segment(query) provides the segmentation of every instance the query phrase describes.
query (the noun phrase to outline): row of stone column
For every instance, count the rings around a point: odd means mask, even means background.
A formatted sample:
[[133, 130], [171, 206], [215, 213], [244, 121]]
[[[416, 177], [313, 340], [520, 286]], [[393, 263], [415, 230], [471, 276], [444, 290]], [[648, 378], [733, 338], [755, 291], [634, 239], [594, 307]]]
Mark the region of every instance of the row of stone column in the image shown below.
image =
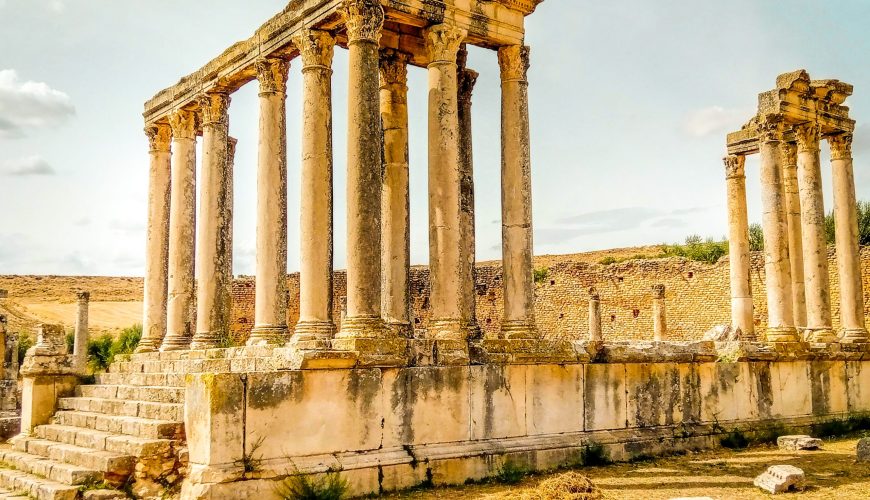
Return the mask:
[[[658, 342], [667, 340], [667, 329], [665, 299], [665, 286], [662, 284], [657, 284], [652, 287], [653, 340]], [[591, 341], [603, 341], [600, 300], [600, 294], [593, 288], [589, 289], [588, 314], [588, 339]]]
[[[796, 143], [783, 141], [784, 123], [769, 118], [759, 124], [760, 173], [762, 196], [765, 268], [768, 311], [767, 341], [869, 342], [863, 311], [863, 293], [858, 242], [856, 200], [851, 151], [852, 135], [844, 134], [826, 137], [831, 149], [832, 176], [834, 187], [834, 208], [842, 332], [838, 336], [833, 330], [825, 226], [825, 216], [819, 153], [820, 134], [817, 123], [807, 123], [793, 127]], [[745, 339], [754, 339], [753, 307], [750, 280], [750, 254], [745, 182], [744, 156], [734, 155], [725, 158], [728, 195], [732, 324], [741, 330]]]
[[[228, 136], [228, 94], [215, 91], [202, 96], [197, 110], [176, 110], [166, 124], [156, 124], [147, 130], [151, 143], [151, 180], [145, 294], [145, 329], [140, 351], [215, 347], [228, 332], [232, 276], [232, 166], [235, 141]], [[411, 335], [409, 284], [410, 252], [408, 167], [407, 54], [378, 48], [384, 13], [379, 3], [359, 0], [345, 4], [349, 56], [347, 312], [337, 339], [402, 337]], [[443, 23], [423, 32], [429, 57], [429, 191], [431, 318], [428, 334], [431, 339], [465, 340], [478, 334], [474, 309], [474, 226], [470, 107], [476, 73], [465, 67], [464, 30]], [[303, 63], [303, 129], [301, 175], [301, 219], [300, 316], [295, 339], [306, 347], [323, 348], [336, 334], [332, 317], [333, 207], [331, 65], [335, 39], [326, 31], [306, 30], [293, 39]], [[287, 245], [286, 86], [289, 64], [285, 59], [267, 58], [256, 63], [260, 92], [260, 137], [258, 154], [255, 324], [248, 344], [284, 343], [287, 339]], [[514, 46], [498, 50], [502, 74], [502, 184], [505, 317], [503, 331], [507, 338], [534, 337], [529, 139], [527, 90], [528, 47]], [[199, 221], [194, 216], [196, 124], [201, 121], [203, 149]], [[197, 295], [195, 316], [190, 313], [195, 287]]]

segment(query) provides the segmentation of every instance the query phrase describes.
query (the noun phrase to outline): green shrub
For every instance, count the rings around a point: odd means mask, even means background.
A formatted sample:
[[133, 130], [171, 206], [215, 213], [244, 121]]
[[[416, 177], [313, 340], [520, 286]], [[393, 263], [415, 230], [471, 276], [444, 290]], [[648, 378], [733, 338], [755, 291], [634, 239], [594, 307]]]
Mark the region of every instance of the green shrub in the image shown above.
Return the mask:
[[282, 500], [340, 500], [346, 496], [348, 488], [348, 482], [340, 476], [338, 472], [333, 471], [317, 479], [304, 475], [290, 476], [279, 483], [275, 491]]
[[142, 336], [142, 324], [136, 324], [122, 330], [113, 346], [113, 355], [124, 354], [132, 354], [138, 346]]
[[599, 260], [599, 264], [604, 265], [608, 265], [612, 264], [617, 263], [617, 259], [616, 258], [612, 256], [608, 256]]
[[520, 483], [528, 474], [527, 470], [516, 465], [512, 462], [508, 460], [504, 464], [499, 470], [495, 477], [495, 479], [498, 483], [512, 485]]
[[114, 339], [107, 333], [102, 336], [89, 340], [87, 350], [89, 367], [95, 372], [101, 371], [105, 371], [114, 359], [113, 350]]
[[546, 281], [549, 271], [549, 269], [545, 267], [541, 268], [537, 268], [533, 270], [533, 279], [536, 284], [542, 284]]
[[71, 354], [74, 352], [75, 338], [75, 333], [73, 332], [68, 332], [65, 338], [67, 353]]
[[749, 247], [750, 251], [762, 251], [764, 248], [764, 238], [762, 224], [754, 223], [749, 226]]
[[720, 443], [723, 447], [731, 449], [743, 449], [749, 446], [749, 441], [745, 435], [739, 430], [735, 429], [730, 432], [720, 439]]
[[22, 334], [19, 339], [18, 350], [18, 356], [19, 366], [23, 363], [26, 353], [35, 343], [34, 337], [30, 335]]
[[728, 243], [725, 239], [717, 241], [711, 238], [703, 239], [697, 235], [692, 235], [687, 237], [684, 245], [662, 245], [662, 257], [682, 257], [691, 260], [714, 264], [722, 257], [728, 253]]
[[[870, 201], [858, 201], [856, 206], [858, 229], [858, 239], [860, 245], [865, 246], [870, 245]], [[833, 211], [826, 215], [825, 220], [826, 239], [828, 244], [835, 244], [835, 225]]]

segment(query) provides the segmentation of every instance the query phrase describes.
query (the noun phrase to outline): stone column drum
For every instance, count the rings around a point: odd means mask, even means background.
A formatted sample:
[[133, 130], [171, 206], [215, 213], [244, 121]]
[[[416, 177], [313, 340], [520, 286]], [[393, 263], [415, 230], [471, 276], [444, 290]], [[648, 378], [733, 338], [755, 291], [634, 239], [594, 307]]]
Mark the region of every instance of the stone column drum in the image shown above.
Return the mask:
[[661, 284], [657, 284], [652, 287], [653, 296], [652, 301], [654, 336], [654, 341], [664, 341], [667, 337], [666, 310], [665, 303], [665, 286]]
[[758, 127], [761, 159], [760, 169], [762, 197], [765, 265], [767, 300], [768, 304], [768, 324], [766, 339], [771, 342], [799, 341], [793, 321], [793, 297], [792, 293], [788, 241], [788, 233], [782, 177], [781, 157], [779, 149], [782, 133], [782, 123], [775, 117], [761, 122]]
[[754, 313], [750, 274], [751, 269], [745, 176], [745, 156], [732, 155], [724, 158], [727, 187], [727, 199], [729, 230], [729, 259], [732, 327], [741, 331], [741, 339], [754, 341], [755, 335], [753, 313]]
[[143, 311], [143, 336], [135, 352], [154, 352], [160, 347], [166, 332], [168, 262], [169, 240], [171, 156], [170, 150], [171, 130], [169, 123], [159, 123], [145, 129], [149, 142], [150, 165], [149, 174], [148, 222], [146, 233], [146, 243]]
[[195, 111], [181, 109], [170, 115], [170, 123], [173, 137], [168, 269], [167, 331], [161, 346], [162, 351], [182, 350], [188, 348], [192, 337], [193, 328], [194, 258], [196, 178], [196, 133], [198, 117]]
[[843, 331], [840, 336], [840, 343], [861, 343], [870, 342], [865, 324], [862, 276], [859, 248], [856, 197], [851, 146], [852, 142], [852, 134], [843, 134], [827, 138], [831, 149], [832, 179], [834, 190], [834, 203], [835, 237], [841, 300], [840, 319]]
[[328, 32], [317, 30], [305, 30], [292, 40], [302, 57], [303, 95], [300, 234], [301, 238], [300, 265], [300, 307], [299, 320], [295, 328], [294, 340], [298, 342], [328, 342], [336, 332], [333, 320], [333, 184], [331, 66], [335, 41]]
[[790, 266], [792, 282], [794, 321], [797, 327], [805, 327], [807, 323], [802, 236], [801, 225], [801, 209], [800, 194], [798, 182], [797, 153], [797, 144], [783, 141], [781, 147], [783, 174], [783, 183], [786, 208], [788, 231]]
[[532, 259], [533, 255], [532, 232], [531, 175], [527, 73], [529, 66], [529, 48], [517, 45], [502, 47], [498, 52], [502, 84], [502, 232], [504, 312], [500, 335], [509, 339], [528, 339], [537, 337], [534, 315], [534, 291]]
[[468, 339], [478, 339], [482, 337], [482, 331], [477, 323], [476, 312], [476, 278], [475, 265], [476, 261], [475, 242], [475, 195], [473, 165], [472, 118], [471, 112], [472, 104], [472, 94], [478, 75], [476, 71], [466, 68], [467, 51], [463, 45], [458, 57], [458, 102], [460, 177], [460, 220], [461, 268], [460, 282], [461, 300], [461, 315], [467, 322], [466, 330]]
[[253, 345], [281, 344], [287, 337], [287, 178], [286, 153], [286, 84], [289, 68], [288, 61], [278, 58], [268, 58], [256, 62], [257, 76], [260, 88], [259, 97], [260, 105], [257, 183], [256, 277], [255, 286], [255, 323], [247, 343]]
[[598, 342], [603, 340], [601, 324], [600, 295], [593, 287], [589, 291], [589, 313], [588, 336], [590, 341]]
[[195, 349], [215, 348], [227, 342], [229, 335], [232, 295], [232, 233], [231, 229], [232, 213], [232, 172], [228, 167], [229, 118], [228, 113], [230, 98], [226, 93], [214, 92], [201, 96], [200, 101], [203, 135], [201, 176], [200, 181], [199, 218], [197, 228], [196, 261], [195, 268], [197, 286], [196, 317], [196, 330], [191, 347]]
[[412, 337], [410, 294], [410, 218], [408, 128], [407, 93], [407, 54], [388, 49], [381, 52], [380, 65], [380, 109], [384, 132], [384, 173], [382, 193], [382, 312], [388, 328], [401, 336]]
[[84, 373], [86, 368], [88, 356], [88, 341], [89, 333], [88, 329], [89, 319], [89, 307], [90, 293], [85, 291], [77, 292], [77, 309], [76, 322], [74, 334], [73, 357], [73, 364], [77, 373]]
[[457, 53], [466, 34], [464, 30], [445, 24], [429, 27], [424, 33], [428, 57], [429, 91], [428, 147], [429, 155], [429, 248], [431, 293], [430, 298], [430, 318], [427, 334], [430, 339], [463, 340], [466, 336], [467, 318], [462, 316], [460, 283], [463, 269], [460, 226], [460, 176], [457, 63]]
[[805, 288], [807, 320], [804, 339], [814, 342], [831, 342], [836, 340], [832, 327], [825, 221], [819, 151], [819, 136], [818, 127], [814, 122], [794, 127], [798, 143], [798, 180], [801, 210]]

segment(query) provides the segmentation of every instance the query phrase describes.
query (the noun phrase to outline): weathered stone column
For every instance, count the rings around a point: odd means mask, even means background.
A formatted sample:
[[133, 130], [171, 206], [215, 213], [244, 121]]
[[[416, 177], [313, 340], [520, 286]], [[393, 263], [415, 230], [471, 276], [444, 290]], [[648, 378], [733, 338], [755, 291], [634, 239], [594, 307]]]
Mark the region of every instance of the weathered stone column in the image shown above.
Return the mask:
[[594, 288], [590, 288], [589, 293], [589, 318], [588, 335], [590, 341], [602, 341], [603, 339], [601, 325], [600, 296], [598, 292]]
[[804, 276], [804, 270], [801, 222], [801, 209], [797, 162], [797, 144], [783, 141], [780, 146], [783, 162], [783, 183], [787, 217], [789, 247], [790, 267], [792, 279], [793, 307], [795, 323], [797, 327], [802, 328], [807, 326], [806, 299]]
[[300, 313], [294, 336], [295, 341], [329, 341], [336, 331], [333, 319], [333, 181], [331, 67], [335, 41], [328, 32], [317, 30], [305, 30], [294, 38], [294, 44], [301, 54], [303, 81], [303, 135], [302, 139], [300, 236], [301, 240], [300, 265]]
[[[9, 364], [6, 363], [7, 345], [7, 316], [0, 314], [0, 380], [4, 380], [11, 379], [11, 372]], [[17, 358], [17, 352], [11, 353]]]
[[458, 111], [457, 52], [466, 34], [464, 30], [445, 24], [429, 27], [424, 33], [428, 57], [429, 89], [428, 149], [429, 153], [429, 248], [431, 293], [430, 298], [430, 318], [427, 333], [431, 339], [465, 340], [467, 319], [462, 316], [460, 283], [463, 269], [460, 226], [460, 144]]
[[204, 95], [199, 99], [202, 116], [203, 138], [199, 209], [199, 220], [197, 228], [196, 260], [195, 269], [197, 288], [197, 315], [196, 330], [191, 347], [195, 349], [205, 349], [218, 347], [222, 340], [228, 339], [232, 297], [232, 234], [231, 230], [232, 212], [232, 172], [229, 168], [228, 152], [229, 148], [229, 124], [228, 109], [231, 98], [225, 93], [214, 92]]
[[502, 232], [504, 307], [502, 334], [505, 338], [537, 338], [534, 314], [534, 302], [531, 185], [531, 169], [529, 129], [527, 72], [529, 67], [529, 48], [517, 45], [502, 47], [498, 52], [502, 84]]
[[286, 84], [289, 68], [288, 60], [276, 58], [259, 60], [256, 65], [260, 89], [259, 96], [260, 104], [258, 166], [257, 177], [257, 223], [255, 305], [255, 323], [247, 345], [281, 344], [287, 336], [287, 183], [286, 148]]
[[82, 292], [77, 292], [77, 310], [75, 330], [74, 335], [73, 358], [73, 366], [78, 373], [84, 373], [86, 368], [88, 355], [88, 343], [89, 331], [88, 327], [89, 321], [88, 317], [90, 294], [89, 292], [84, 291]]
[[754, 340], [755, 336], [753, 315], [754, 311], [750, 275], [751, 266], [745, 176], [745, 156], [732, 155], [724, 158], [726, 175], [729, 230], [729, 258], [732, 328], [740, 330], [742, 340]]
[[167, 351], [187, 349], [191, 341], [193, 326], [194, 260], [196, 174], [196, 142], [197, 112], [189, 110], [179, 110], [169, 116], [173, 137], [168, 269], [167, 331], [160, 350]]
[[[379, 104], [379, 40], [384, 18], [383, 8], [378, 0], [346, 0], [343, 7], [348, 37], [349, 81], [347, 204], [348, 231], [347, 246], [347, 316], [343, 322], [339, 336], [348, 339], [384, 337], [385, 328], [381, 313], [381, 205], [382, 171], [381, 140], [382, 134]], [[334, 342], [337, 348], [350, 348], [354, 342]]]
[[825, 220], [819, 150], [819, 136], [818, 127], [815, 122], [795, 127], [795, 133], [798, 143], [798, 182], [800, 195], [802, 234], [807, 320], [804, 339], [814, 342], [832, 342], [837, 340], [832, 328]]
[[460, 289], [461, 293], [461, 317], [465, 318], [467, 323], [466, 330], [468, 339], [477, 339], [482, 337], [482, 332], [477, 322], [476, 313], [476, 287], [475, 217], [475, 196], [473, 166], [472, 113], [472, 94], [478, 75], [476, 71], [466, 68], [467, 52], [463, 44], [458, 56], [458, 98], [460, 193], [460, 228], [461, 262]]
[[150, 150], [148, 213], [148, 223], [146, 237], [145, 276], [143, 306], [143, 336], [135, 352], [153, 352], [159, 348], [166, 333], [167, 319], [167, 292], [169, 236], [171, 155], [170, 151], [171, 129], [169, 123], [160, 123], [145, 129], [149, 140]]
[[832, 177], [834, 192], [835, 237], [841, 300], [840, 318], [843, 331], [840, 337], [841, 343], [859, 343], [870, 342], [865, 324], [861, 263], [859, 250], [856, 197], [851, 146], [852, 142], [852, 134], [844, 134], [827, 138], [831, 149]]
[[657, 284], [652, 287], [653, 296], [652, 301], [654, 336], [654, 341], [664, 341], [667, 337], [666, 310], [665, 305], [665, 286], [662, 284]]
[[760, 169], [763, 213], [762, 220], [764, 239], [765, 267], [768, 310], [768, 326], [766, 337], [769, 342], [799, 341], [793, 321], [793, 297], [792, 293], [788, 241], [788, 233], [782, 177], [781, 157], [779, 147], [782, 135], [782, 125], [779, 117], [769, 117], [758, 125], [761, 161]]
[[394, 50], [381, 51], [380, 66], [380, 109], [384, 132], [384, 173], [382, 193], [382, 305], [383, 315], [389, 329], [401, 336], [412, 337], [410, 294], [410, 235], [408, 125], [407, 96], [407, 67], [408, 55]]

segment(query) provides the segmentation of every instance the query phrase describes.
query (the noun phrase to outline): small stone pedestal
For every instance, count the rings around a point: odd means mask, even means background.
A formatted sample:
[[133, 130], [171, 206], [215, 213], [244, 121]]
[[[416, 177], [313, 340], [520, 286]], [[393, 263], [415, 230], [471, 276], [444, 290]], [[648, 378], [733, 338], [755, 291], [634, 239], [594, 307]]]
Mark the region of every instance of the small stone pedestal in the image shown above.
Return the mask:
[[589, 361], [589, 356], [576, 350], [571, 342], [556, 340], [530, 339], [484, 339], [470, 344], [471, 362], [475, 364], [514, 364], [575, 363], [583, 361]]
[[79, 376], [71, 356], [67, 355], [64, 340], [64, 329], [62, 325], [40, 325], [37, 329], [37, 344], [28, 351], [21, 369], [23, 380], [21, 424], [22, 435], [27, 435], [37, 426], [47, 424], [57, 408], [57, 398], [72, 396], [75, 388], [79, 382]]
[[407, 366], [409, 357], [407, 339], [398, 337], [394, 338], [340, 337], [339, 337], [332, 340], [332, 350], [353, 353], [357, 358], [357, 367], [388, 367]]

